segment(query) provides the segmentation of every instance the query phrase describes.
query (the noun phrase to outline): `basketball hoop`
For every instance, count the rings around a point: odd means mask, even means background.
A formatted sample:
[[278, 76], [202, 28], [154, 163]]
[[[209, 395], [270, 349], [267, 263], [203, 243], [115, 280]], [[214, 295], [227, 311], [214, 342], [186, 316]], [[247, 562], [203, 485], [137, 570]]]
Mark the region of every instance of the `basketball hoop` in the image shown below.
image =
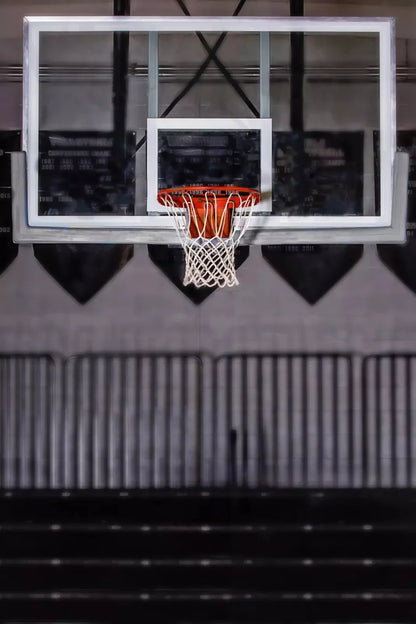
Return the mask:
[[235, 266], [235, 250], [247, 228], [253, 208], [261, 199], [259, 191], [241, 187], [229, 187], [187, 186], [180, 188], [172, 188], [159, 191], [157, 201], [167, 208], [169, 215], [173, 217], [176, 229], [185, 252], [185, 269], [184, 286], [191, 284], [197, 287], [233, 286], [238, 284]]

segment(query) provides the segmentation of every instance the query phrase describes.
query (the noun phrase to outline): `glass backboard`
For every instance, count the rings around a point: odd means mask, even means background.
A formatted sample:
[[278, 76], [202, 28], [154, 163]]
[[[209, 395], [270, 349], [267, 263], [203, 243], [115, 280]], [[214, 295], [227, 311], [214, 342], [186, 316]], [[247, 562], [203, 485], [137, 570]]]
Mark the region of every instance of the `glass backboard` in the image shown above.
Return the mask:
[[[399, 155], [396, 171], [395, 70], [394, 20], [386, 18], [234, 18], [49, 17], [27, 17], [24, 29], [24, 65], [23, 156], [14, 155], [15, 185], [24, 169], [28, 186], [14, 193], [15, 240], [174, 243], [176, 236], [172, 221], [157, 198], [158, 191], [173, 185], [242, 186], [260, 191], [262, 199], [253, 211], [245, 243], [398, 241], [404, 238], [406, 157]], [[290, 44], [293, 33], [304, 34], [302, 124], [291, 123], [291, 81], [295, 80]], [[127, 54], [124, 65], [116, 64], [115, 38], [123, 34]], [[370, 80], [363, 70], [372, 67]], [[401, 194], [394, 184], [401, 180]]]

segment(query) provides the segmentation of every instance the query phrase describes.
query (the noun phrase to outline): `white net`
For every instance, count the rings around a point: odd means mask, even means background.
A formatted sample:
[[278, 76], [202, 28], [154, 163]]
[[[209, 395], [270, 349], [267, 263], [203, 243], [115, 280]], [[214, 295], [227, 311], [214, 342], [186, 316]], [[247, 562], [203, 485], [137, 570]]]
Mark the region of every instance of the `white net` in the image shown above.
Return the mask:
[[233, 286], [238, 284], [235, 265], [235, 250], [248, 226], [254, 205], [258, 203], [261, 195], [256, 191], [223, 187], [216, 189], [189, 187], [185, 189], [168, 189], [159, 193], [158, 201], [166, 207], [169, 215], [173, 218], [178, 235], [185, 252], [185, 268], [184, 285], [193, 285], [197, 287], [217, 287]]

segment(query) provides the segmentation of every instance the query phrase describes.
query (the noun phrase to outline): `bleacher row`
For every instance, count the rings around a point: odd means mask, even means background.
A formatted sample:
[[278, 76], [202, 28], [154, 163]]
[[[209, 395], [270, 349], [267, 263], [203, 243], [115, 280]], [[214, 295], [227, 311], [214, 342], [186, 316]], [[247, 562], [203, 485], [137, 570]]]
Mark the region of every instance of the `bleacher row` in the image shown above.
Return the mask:
[[207, 354], [177, 353], [88, 353], [65, 358], [48, 354], [5, 354], [0, 354], [0, 488], [5, 489], [25, 488], [92, 489], [244, 487], [252, 488], [285, 487], [313, 488], [412, 487], [416, 484], [416, 450], [412, 447], [416, 431], [416, 354], [373, 354], [364, 356], [348, 353], [243, 353], [213, 357]]

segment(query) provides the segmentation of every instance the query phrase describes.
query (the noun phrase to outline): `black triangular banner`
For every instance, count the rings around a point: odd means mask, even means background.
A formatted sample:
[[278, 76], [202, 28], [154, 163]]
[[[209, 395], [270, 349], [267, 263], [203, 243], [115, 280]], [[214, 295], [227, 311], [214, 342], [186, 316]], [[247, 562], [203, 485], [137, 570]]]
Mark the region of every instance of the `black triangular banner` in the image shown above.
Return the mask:
[[[344, 215], [359, 215], [363, 213], [363, 132], [308, 131], [304, 132], [273, 132], [273, 214], [289, 216]], [[310, 304], [314, 304], [323, 296], [351, 269], [362, 256], [364, 248], [360, 245], [314, 245], [266, 245], [262, 247], [263, 256], [276, 271]]]
[[[183, 249], [180, 247], [172, 247], [165, 245], [148, 245], [148, 252], [151, 260], [168, 278], [178, 289], [196, 305], [199, 305], [217, 289], [216, 287], [210, 288], [197, 288], [191, 285], [187, 286], [183, 286], [183, 279], [185, 272], [185, 258]], [[249, 247], [246, 246], [242, 247], [237, 247], [235, 251], [235, 265], [237, 269], [245, 262], [249, 255]]]
[[409, 238], [409, 235], [413, 234], [413, 230], [408, 231], [408, 241], [404, 246], [396, 245], [378, 245], [377, 248], [378, 255], [385, 266], [395, 274], [412, 292], [416, 293], [416, 239]]
[[18, 255], [18, 245], [13, 242], [12, 235], [12, 219], [11, 196], [11, 179], [10, 156], [8, 152], [20, 149], [20, 131], [0, 131], [0, 274], [6, 269]]
[[37, 259], [50, 275], [72, 296], [80, 303], [83, 304], [90, 300], [104, 285], [122, 269], [133, 256], [133, 245], [126, 244], [34, 244], [34, 254]]
[[[135, 136], [133, 132], [127, 132], [124, 138], [128, 157], [128, 163], [120, 176], [112, 164], [115, 139], [114, 133], [93, 131], [45, 131], [40, 134], [39, 182], [41, 214], [95, 215], [106, 214], [132, 214], [134, 209], [135, 182], [132, 173]], [[133, 256], [134, 248], [131, 244], [63, 244], [34, 244], [35, 257], [55, 280], [80, 303], [86, 303], [113, 277], [120, 271]]]
[[8, 198], [2, 197], [0, 199], [0, 273], [3, 273], [7, 267], [11, 264], [18, 254], [18, 245], [13, 242], [12, 235], [12, 222], [11, 199], [11, 191], [2, 191], [0, 188], [0, 195], [8, 195]]
[[[412, 292], [416, 293], [416, 239], [415, 235], [416, 221], [416, 194], [414, 185], [416, 169], [415, 170], [416, 158], [416, 131], [412, 130], [397, 131], [397, 144], [399, 148], [408, 151], [410, 158], [408, 196], [408, 211], [407, 220], [408, 224], [407, 235], [407, 243], [403, 245], [377, 245], [377, 252], [384, 265], [388, 267], [400, 281], [406, 285]], [[375, 172], [376, 170], [375, 182], [376, 198], [379, 198], [379, 165], [378, 161], [379, 147], [379, 134], [374, 132]]]
[[310, 304], [314, 304], [326, 294], [360, 259], [363, 253], [363, 247], [359, 245], [271, 245], [262, 247], [262, 253], [267, 262]]

